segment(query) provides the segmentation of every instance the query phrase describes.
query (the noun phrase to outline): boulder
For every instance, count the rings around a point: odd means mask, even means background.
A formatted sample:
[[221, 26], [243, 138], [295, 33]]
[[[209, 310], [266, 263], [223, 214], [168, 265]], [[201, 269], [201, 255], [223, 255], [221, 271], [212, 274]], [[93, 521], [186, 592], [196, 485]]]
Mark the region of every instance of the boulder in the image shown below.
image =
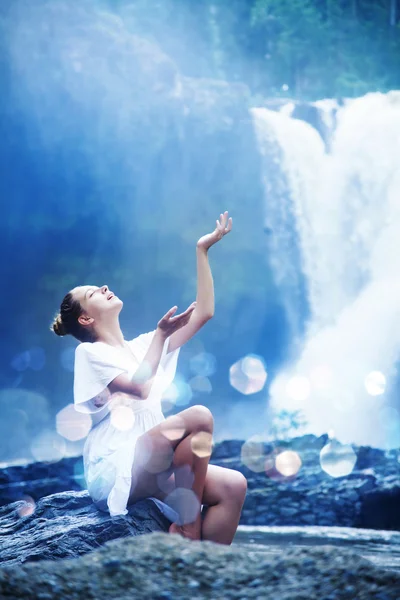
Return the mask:
[[274, 553], [267, 553], [262, 546], [240, 545], [226, 546], [207, 541], [192, 541], [160, 532], [155, 532], [141, 537], [110, 541], [84, 556], [67, 560], [42, 561], [38, 564], [19, 564], [0, 568], [0, 597], [5, 599], [54, 600], [112, 599], [119, 600], [145, 599], [160, 600], [177, 600], [191, 598], [223, 599], [307, 600], [311, 598], [322, 598], [326, 600], [397, 600], [400, 596], [400, 574], [377, 567], [353, 550], [326, 545], [318, 547], [292, 547], [286, 544], [274, 548]]
[[76, 558], [102, 546], [106, 541], [146, 534], [155, 531], [168, 532], [170, 522], [161, 512], [156, 504], [150, 499], [143, 500], [130, 507], [128, 515], [113, 517], [97, 509], [86, 491], [75, 492], [69, 491], [50, 495], [39, 500], [35, 506], [22, 500], [17, 501], [0, 508], [0, 531], [2, 539], [0, 547], [1, 564], [21, 566], [22, 563], [67, 558]]
[[358, 525], [364, 528], [368, 523], [368, 527], [376, 529], [396, 530], [400, 530], [400, 513], [399, 509], [400, 503], [400, 492], [399, 475], [394, 482], [386, 481], [386, 485], [369, 491], [361, 498], [361, 504]]

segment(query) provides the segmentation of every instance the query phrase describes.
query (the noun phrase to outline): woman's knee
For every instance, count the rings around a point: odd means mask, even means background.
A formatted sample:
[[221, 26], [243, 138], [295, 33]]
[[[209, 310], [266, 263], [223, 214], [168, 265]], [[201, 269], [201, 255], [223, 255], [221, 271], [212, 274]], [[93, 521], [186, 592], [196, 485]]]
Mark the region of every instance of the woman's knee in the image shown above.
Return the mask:
[[211, 433], [213, 432], [214, 420], [213, 416], [211, 412], [206, 406], [202, 405], [195, 405], [186, 410], [190, 416], [190, 420], [193, 431], [208, 431]]
[[223, 494], [225, 498], [229, 499], [233, 499], [238, 501], [243, 502], [247, 492], [247, 480], [244, 475], [240, 472], [232, 469], [229, 469], [227, 474], [223, 481]]

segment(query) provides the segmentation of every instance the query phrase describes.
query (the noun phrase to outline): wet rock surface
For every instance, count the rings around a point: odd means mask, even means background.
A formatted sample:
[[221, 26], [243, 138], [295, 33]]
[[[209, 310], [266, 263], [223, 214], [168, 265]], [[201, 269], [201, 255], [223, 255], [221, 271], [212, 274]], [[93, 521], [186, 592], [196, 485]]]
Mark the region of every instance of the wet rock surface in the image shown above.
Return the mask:
[[130, 600], [134, 598], [172, 599], [187, 598], [200, 598], [306, 600], [313, 598], [328, 600], [372, 600], [397, 600], [400, 595], [400, 577], [398, 573], [381, 569], [351, 550], [332, 546], [308, 547], [281, 547], [271, 556], [262, 546], [252, 547], [246, 544], [224, 546], [210, 542], [195, 542], [164, 533], [153, 533], [139, 537], [108, 542], [101, 548], [78, 559], [51, 561], [0, 568], [0, 598], [9, 599], [49, 600], [53, 598], [74, 600], [85, 598]]
[[329, 442], [328, 435], [320, 436], [306, 435], [275, 444], [264, 444], [263, 454], [267, 459], [274, 452], [289, 450], [296, 452], [301, 460], [301, 467], [294, 477], [282, 477], [274, 468], [266, 472], [257, 473], [243, 465], [241, 458], [243, 442], [234, 440], [223, 442], [215, 446], [211, 462], [240, 471], [246, 476], [248, 483], [248, 490], [240, 524], [257, 525], [308, 525], [354, 527], [377, 529], [400, 530], [400, 475], [399, 450], [386, 451], [374, 448], [352, 446], [357, 458], [354, 468], [347, 476], [331, 477], [320, 466], [320, 451]]
[[[398, 450], [386, 451], [374, 448], [353, 446], [357, 459], [353, 470], [349, 475], [338, 477], [329, 476], [320, 466], [320, 452], [329, 440], [327, 436], [306, 435], [275, 444], [264, 444], [264, 454], [267, 458], [274, 449], [280, 451], [289, 449], [296, 452], [301, 460], [301, 466], [296, 476], [289, 478], [282, 477], [275, 471], [256, 473], [243, 464], [241, 454], [244, 441], [230, 440], [215, 444], [210, 463], [241, 471], [248, 480], [248, 491], [241, 519], [242, 525], [306, 525], [353, 527], [376, 529], [400, 530], [400, 467]], [[0, 503], [7, 504], [28, 495], [36, 502], [42, 497], [58, 492], [86, 489], [83, 473], [82, 457], [65, 458], [57, 463], [35, 463], [27, 465], [13, 466], [0, 470]]]
[[76, 492], [69, 491], [48, 496], [38, 501], [31, 514], [32, 506], [21, 500], [0, 508], [0, 561], [2, 565], [20, 565], [26, 562], [34, 562], [46, 559], [53, 560], [64, 558], [74, 558], [87, 553], [103, 545], [106, 541], [142, 535], [155, 531], [168, 531], [170, 522], [161, 512], [155, 503], [149, 499], [141, 501], [130, 507], [128, 515], [112, 517], [107, 513], [97, 510], [88, 493], [84, 491]]
[[265, 98], [259, 103], [264, 107], [279, 112], [283, 111], [284, 113], [288, 114], [293, 118], [298, 119], [310, 124], [320, 135], [326, 146], [329, 151], [330, 143], [330, 136], [336, 128], [337, 114], [338, 110], [343, 104], [343, 99], [338, 99], [332, 102], [327, 119], [326, 112], [316, 103], [310, 102], [306, 102], [291, 98]]
[[[396, 531], [379, 531], [378, 523], [383, 522], [392, 530], [397, 528], [398, 451], [386, 452], [370, 448], [354, 448], [358, 459], [353, 472], [346, 477], [332, 478], [320, 468], [319, 454], [328, 437], [303, 436], [284, 443], [264, 446], [265, 457], [273, 450], [292, 449], [300, 456], [302, 464], [296, 477], [284, 478], [274, 470], [257, 474], [242, 463], [242, 440], [226, 441], [215, 445], [211, 463], [242, 471], [248, 479], [248, 492], [239, 528], [231, 547], [207, 542], [193, 542], [167, 534], [169, 522], [149, 498], [132, 506], [127, 516], [113, 517], [98, 510], [85, 490], [80, 457], [70, 458], [54, 463], [11, 466], [0, 471], [0, 497], [4, 504], [0, 510], [0, 598], [19, 598], [48, 600], [52, 598], [160, 598], [245, 598], [350, 600], [397, 600], [400, 596], [400, 534]], [[363, 522], [373, 523], [375, 530], [360, 528]], [[388, 501], [393, 502], [393, 513], [388, 508]]]
[[324, 546], [328, 545], [343, 548], [347, 548], [364, 558], [371, 561], [375, 566], [400, 573], [400, 534], [396, 532], [339, 527], [323, 527], [313, 526], [307, 527], [285, 526], [281, 527], [267, 526], [240, 526], [235, 537], [235, 543], [246, 544], [253, 549], [261, 545], [264, 551], [271, 556], [281, 552], [281, 547], [292, 548], [302, 548]]

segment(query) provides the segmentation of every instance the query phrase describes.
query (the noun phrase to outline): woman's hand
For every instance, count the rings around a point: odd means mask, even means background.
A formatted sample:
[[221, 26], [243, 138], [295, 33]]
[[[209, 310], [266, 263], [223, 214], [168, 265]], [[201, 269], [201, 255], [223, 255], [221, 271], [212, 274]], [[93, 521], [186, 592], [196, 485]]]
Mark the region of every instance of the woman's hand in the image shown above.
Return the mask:
[[173, 316], [177, 309], [177, 306], [173, 307], [164, 315], [157, 325], [157, 329], [162, 335], [166, 339], [173, 333], [188, 323], [191, 315], [196, 306], [196, 302], [193, 302], [184, 312], [178, 315]]
[[216, 221], [216, 229], [212, 233], [204, 235], [199, 239], [197, 243], [197, 247], [207, 250], [213, 245], [217, 242], [222, 239], [222, 237], [231, 231], [232, 227], [232, 217], [228, 217], [228, 211], [225, 211], [224, 214], [220, 213], [220, 219]]

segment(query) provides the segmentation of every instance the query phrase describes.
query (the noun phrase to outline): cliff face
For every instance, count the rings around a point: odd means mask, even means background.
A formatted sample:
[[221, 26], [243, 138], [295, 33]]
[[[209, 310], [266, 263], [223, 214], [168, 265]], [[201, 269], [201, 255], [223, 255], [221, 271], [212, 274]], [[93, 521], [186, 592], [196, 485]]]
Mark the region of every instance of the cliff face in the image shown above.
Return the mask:
[[[117, 248], [126, 252], [142, 242], [151, 243], [157, 235], [158, 246], [173, 241], [172, 254], [181, 258], [185, 272], [185, 256], [182, 249], [195, 244], [197, 232], [201, 234], [213, 227], [220, 211], [228, 208], [235, 217], [236, 234], [233, 252], [253, 251], [262, 256], [262, 196], [260, 192], [260, 167], [252, 123], [247, 106], [247, 87], [219, 81], [190, 79], [181, 76], [173, 62], [154, 44], [130, 34], [122, 21], [85, 3], [81, 6], [66, 2], [29, 3], [19, 0], [6, 21], [4, 43], [9, 60], [2, 74], [11, 92], [3, 108], [10, 118], [6, 124], [9, 156], [14, 151], [14, 163], [1, 184], [8, 189], [10, 223], [33, 236], [32, 228], [42, 235], [67, 232], [75, 248], [87, 248], [81, 236], [89, 220], [91, 243], [95, 237], [97, 253], [110, 249], [110, 241], [118, 232]], [[33, 180], [29, 188], [22, 173], [28, 166]], [[20, 208], [28, 208], [24, 222], [18, 222]], [[174, 262], [172, 257], [165, 268], [170, 276], [181, 277], [169, 269]], [[65, 250], [61, 241], [54, 250], [58, 256]], [[111, 248], [113, 259], [118, 257], [117, 249]], [[11, 135], [22, 128], [24, 135]], [[78, 251], [69, 247], [73, 256]]]

